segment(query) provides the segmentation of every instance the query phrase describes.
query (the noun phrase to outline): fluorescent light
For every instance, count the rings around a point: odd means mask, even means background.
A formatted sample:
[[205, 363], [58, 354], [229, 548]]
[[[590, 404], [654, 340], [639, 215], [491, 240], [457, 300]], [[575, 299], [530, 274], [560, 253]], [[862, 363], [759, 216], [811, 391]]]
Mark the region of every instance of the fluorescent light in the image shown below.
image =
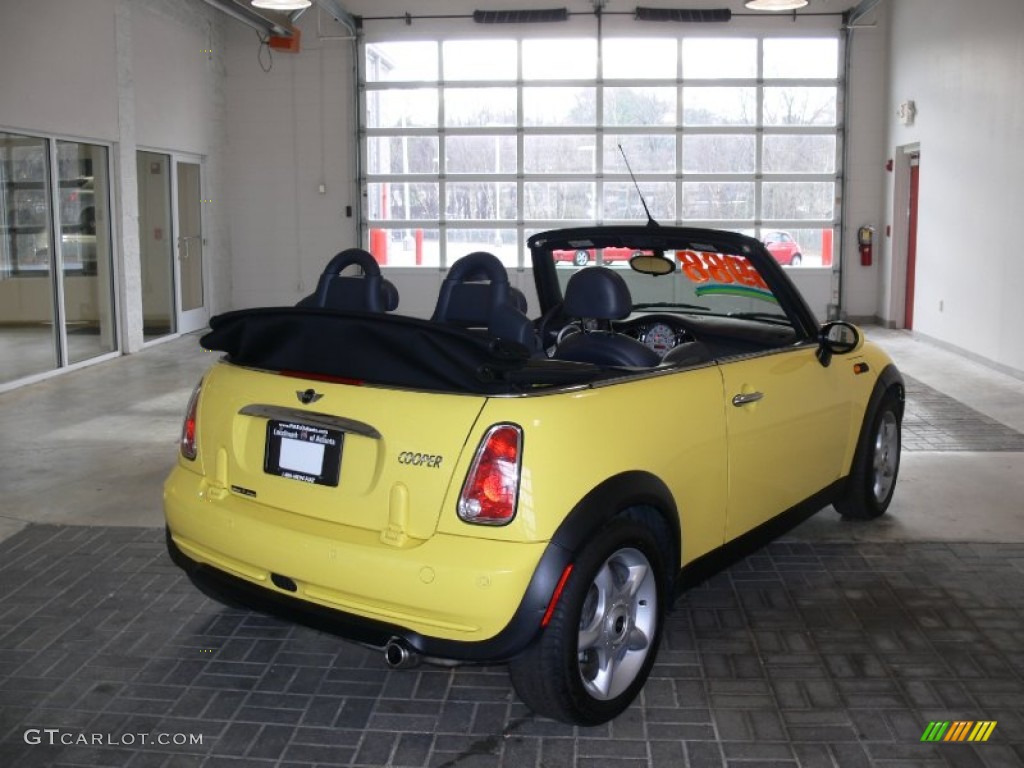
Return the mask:
[[281, 11], [287, 11], [302, 10], [308, 8], [311, 4], [310, 0], [251, 0], [252, 6], [266, 10]]
[[745, 7], [752, 10], [773, 11], [783, 11], [794, 10], [808, 6], [808, 0], [746, 0]]

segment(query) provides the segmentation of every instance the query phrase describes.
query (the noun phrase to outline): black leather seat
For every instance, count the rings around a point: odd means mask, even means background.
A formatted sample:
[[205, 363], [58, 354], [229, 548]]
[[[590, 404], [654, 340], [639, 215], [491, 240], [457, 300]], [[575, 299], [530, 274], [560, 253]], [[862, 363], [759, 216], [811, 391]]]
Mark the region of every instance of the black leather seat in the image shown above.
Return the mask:
[[[331, 259], [320, 276], [316, 290], [297, 304], [301, 307], [317, 307], [355, 311], [380, 312], [392, 311], [397, 308], [399, 301], [398, 289], [383, 277], [378, 264], [371, 254], [359, 248], [352, 248], [341, 252]], [[341, 275], [346, 268], [357, 265], [361, 271], [360, 275]]]
[[431, 321], [467, 328], [485, 329], [493, 336], [522, 344], [532, 352], [538, 347], [531, 322], [524, 312], [516, 306], [518, 302], [509, 283], [505, 267], [495, 255], [480, 250], [456, 260], [442, 284]]
[[566, 286], [563, 305], [565, 315], [585, 321], [595, 321], [597, 328], [591, 327], [594, 323], [581, 322], [580, 332], [567, 336], [558, 344], [553, 355], [555, 359], [609, 366], [653, 367], [659, 364], [660, 358], [656, 352], [632, 337], [613, 332], [610, 321], [627, 318], [632, 308], [632, 299], [627, 285], [623, 277], [610, 268], [596, 266], [583, 269], [573, 275]]

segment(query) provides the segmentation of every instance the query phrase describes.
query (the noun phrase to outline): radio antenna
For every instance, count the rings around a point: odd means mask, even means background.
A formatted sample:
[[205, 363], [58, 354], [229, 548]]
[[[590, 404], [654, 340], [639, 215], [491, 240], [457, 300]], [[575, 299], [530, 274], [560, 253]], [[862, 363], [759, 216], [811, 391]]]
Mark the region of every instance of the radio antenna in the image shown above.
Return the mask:
[[618, 147], [622, 156], [632, 181], [635, 187], [644, 210], [648, 219], [648, 226], [659, 226], [657, 222], [653, 219], [637, 181], [633, 173], [621, 143], [618, 143]]

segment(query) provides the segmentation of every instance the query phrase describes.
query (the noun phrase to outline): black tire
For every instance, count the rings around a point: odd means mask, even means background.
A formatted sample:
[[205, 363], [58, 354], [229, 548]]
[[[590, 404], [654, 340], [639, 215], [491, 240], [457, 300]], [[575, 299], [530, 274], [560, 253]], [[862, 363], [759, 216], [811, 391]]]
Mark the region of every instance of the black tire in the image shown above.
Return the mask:
[[547, 627], [526, 651], [509, 663], [510, 678], [520, 699], [533, 711], [556, 720], [581, 725], [597, 725], [618, 716], [632, 703], [644, 685], [655, 660], [668, 599], [668, 592], [662, 542], [668, 538], [663, 525], [653, 525], [625, 515], [612, 519], [581, 551]]
[[575, 251], [573, 259], [573, 264], [576, 266], [582, 267], [587, 265], [590, 257], [588, 251], [582, 249]]
[[877, 518], [887, 510], [894, 492], [900, 463], [901, 443], [901, 410], [897, 397], [891, 392], [887, 392], [879, 402], [861, 437], [844, 493], [833, 505], [843, 517], [850, 519], [865, 520]]
[[802, 264], [802, 256], [799, 252], [793, 255], [790, 264], [792, 266], [798, 266]]

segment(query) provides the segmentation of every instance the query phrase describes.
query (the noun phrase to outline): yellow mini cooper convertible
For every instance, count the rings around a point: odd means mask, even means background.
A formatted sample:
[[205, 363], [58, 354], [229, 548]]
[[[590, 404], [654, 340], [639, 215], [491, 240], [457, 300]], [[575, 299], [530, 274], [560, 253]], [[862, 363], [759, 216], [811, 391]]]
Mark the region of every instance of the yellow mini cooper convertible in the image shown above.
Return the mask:
[[[172, 557], [207, 594], [294, 618], [381, 649], [388, 665], [507, 662], [516, 693], [534, 712], [578, 724], [599, 724], [621, 713], [638, 695], [654, 663], [666, 612], [680, 583], [712, 554], [763, 536], [772, 521], [831, 504], [845, 517], [863, 519], [882, 515], [892, 499], [899, 464], [904, 392], [901, 377], [888, 356], [845, 322], [821, 325], [764, 244], [746, 236], [710, 230], [647, 225], [565, 229], [536, 234], [528, 240], [540, 308], [531, 319], [498, 258], [480, 251], [456, 260], [444, 279], [430, 320], [396, 314], [397, 295], [367, 252], [351, 248], [332, 259], [314, 292], [297, 306], [241, 310], [214, 317], [202, 346], [225, 353], [203, 377], [188, 405], [177, 463], [165, 485], [167, 543]], [[554, 257], [555, 252], [592, 252], [597, 265], [578, 268]], [[603, 265], [603, 249], [632, 257]]]

